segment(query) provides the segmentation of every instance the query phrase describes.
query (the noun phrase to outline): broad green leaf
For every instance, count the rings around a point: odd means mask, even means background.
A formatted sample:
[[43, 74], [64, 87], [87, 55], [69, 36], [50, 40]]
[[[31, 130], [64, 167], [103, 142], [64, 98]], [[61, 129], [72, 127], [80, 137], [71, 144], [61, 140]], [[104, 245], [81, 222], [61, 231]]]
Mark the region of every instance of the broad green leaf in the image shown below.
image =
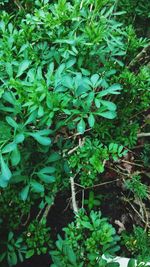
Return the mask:
[[48, 157], [47, 162], [53, 162], [58, 161], [61, 157], [58, 153], [54, 152]]
[[55, 182], [55, 177], [47, 174], [41, 173], [37, 173], [38, 177], [44, 182], [47, 183], [51, 183]]
[[28, 185], [24, 187], [20, 193], [20, 196], [23, 201], [26, 201], [29, 193], [30, 186]]
[[7, 123], [12, 127], [16, 129], [18, 128], [18, 125], [15, 120], [8, 116], [6, 118]]
[[14, 77], [13, 76], [13, 71], [12, 64], [8, 62], [6, 64], [6, 71], [10, 78]]
[[17, 76], [18, 77], [20, 77], [25, 71], [27, 69], [31, 63], [31, 61], [27, 60], [23, 60], [20, 64], [18, 69]]
[[83, 119], [81, 119], [77, 125], [77, 129], [78, 133], [83, 134], [85, 131], [85, 127], [86, 127], [85, 123]]
[[17, 146], [16, 145], [14, 142], [12, 142], [8, 144], [2, 149], [2, 154], [8, 153], [11, 152], [16, 149]]
[[47, 173], [45, 174], [50, 173], [54, 173], [56, 169], [53, 167], [46, 167], [42, 169], [37, 173]]
[[12, 175], [10, 170], [8, 166], [5, 162], [2, 156], [0, 158], [1, 168], [2, 177], [3, 175], [5, 179], [7, 181], [9, 181]]
[[119, 91], [123, 88], [119, 85], [121, 84], [113, 84], [113, 85], [106, 89], [101, 91], [101, 92], [98, 93], [99, 98], [100, 97], [110, 94], [120, 94], [120, 92]]
[[116, 106], [113, 102], [104, 100], [100, 100], [101, 103], [105, 106], [111, 111], [115, 111], [116, 110]]
[[136, 260], [134, 259], [130, 259], [128, 263], [127, 267], [136, 267]]
[[90, 127], [93, 127], [95, 123], [95, 119], [93, 115], [94, 114], [90, 114], [88, 118], [88, 122]]
[[68, 246], [66, 247], [67, 253], [67, 255], [70, 262], [72, 264], [75, 266], [76, 266], [76, 256], [72, 248]]
[[116, 116], [116, 112], [112, 111], [105, 111], [107, 112], [102, 112], [97, 114], [105, 118], [110, 119], [114, 119]]
[[31, 181], [31, 186], [33, 191], [37, 193], [43, 193], [44, 191], [44, 186], [38, 182], [36, 181]]
[[14, 166], [18, 165], [19, 161], [20, 163], [21, 157], [20, 152], [18, 148], [16, 147], [15, 151], [14, 149], [13, 152], [11, 154], [11, 160], [12, 166]]
[[23, 142], [25, 138], [24, 134], [20, 133], [21, 134], [17, 134], [14, 139], [15, 143], [17, 143], [18, 144]]
[[4, 188], [7, 187], [8, 183], [8, 181], [6, 181], [5, 177], [2, 175], [0, 175], [0, 187]]
[[51, 143], [51, 139], [49, 137], [43, 136], [41, 136], [38, 132], [36, 133], [30, 133], [30, 134], [36, 141], [42, 145], [47, 146], [49, 146]]
[[34, 249], [29, 250], [27, 251], [25, 256], [27, 260], [28, 259], [31, 258], [35, 253]]
[[96, 86], [96, 84], [99, 79], [99, 75], [98, 74], [94, 74], [93, 76], [92, 74], [91, 81], [93, 86]]
[[70, 60], [66, 63], [66, 68], [71, 68], [76, 62], [76, 58], [74, 58]]

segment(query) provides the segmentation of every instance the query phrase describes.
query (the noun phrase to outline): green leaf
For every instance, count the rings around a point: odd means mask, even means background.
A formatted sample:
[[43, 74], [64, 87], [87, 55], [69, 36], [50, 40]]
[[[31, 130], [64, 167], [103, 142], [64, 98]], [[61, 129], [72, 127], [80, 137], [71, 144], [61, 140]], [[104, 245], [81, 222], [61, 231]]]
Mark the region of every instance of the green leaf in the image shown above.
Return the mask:
[[123, 88], [119, 85], [121, 84], [113, 84], [113, 85], [106, 89], [101, 91], [101, 92], [98, 93], [99, 98], [100, 97], [110, 94], [120, 94], [120, 92], [119, 91]]
[[47, 162], [53, 162], [57, 161], [61, 158], [59, 154], [55, 152], [54, 152], [48, 157]]
[[13, 151], [11, 155], [11, 160], [12, 166], [14, 166], [18, 165], [19, 161], [20, 163], [21, 157], [20, 152], [17, 146]]
[[29, 66], [31, 62], [32, 61], [26, 60], [25, 60], [21, 62], [18, 69], [17, 76], [18, 77], [22, 75]]
[[110, 119], [114, 119], [116, 116], [116, 112], [112, 111], [105, 111], [107, 112], [102, 112], [97, 114], [105, 118]]
[[44, 186], [38, 182], [36, 181], [31, 181], [32, 190], [37, 193], [43, 193], [44, 191]]
[[67, 248], [67, 255], [70, 262], [71, 263], [76, 266], [76, 256], [72, 248], [68, 246], [67, 246], [66, 250]]
[[54, 173], [56, 169], [53, 167], [46, 167], [42, 169], [37, 173]]
[[94, 74], [93, 76], [92, 74], [91, 80], [93, 87], [97, 85], [96, 84], [99, 79], [99, 75], [98, 74]]
[[83, 134], [85, 131], [85, 127], [86, 127], [85, 123], [83, 119], [81, 119], [79, 123], [77, 125], [77, 129], [78, 133]]
[[31, 258], [34, 254], [34, 252], [35, 254], [34, 249], [29, 250], [27, 251], [25, 256], [27, 260], [28, 259]]
[[12, 142], [8, 144], [2, 149], [2, 152], [3, 154], [11, 152], [16, 149], [17, 146], [16, 145], [14, 142]]
[[127, 267], [136, 267], [136, 260], [134, 259], [130, 259], [128, 263]]
[[38, 177], [44, 182], [47, 183], [51, 183], [55, 182], [55, 177], [53, 176], [42, 173], [37, 173]]
[[23, 201], [26, 201], [29, 193], [30, 185], [28, 185], [24, 187], [20, 193], [20, 196]]
[[24, 134], [20, 133], [21, 134], [17, 134], [15, 137], [14, 141], [18, 144], [23, 142], [25, 138]]
[[5, 162], [2, 156], [0, 158], [1, 168], [1, 172], [6, 181], [9, 181], [12, 175], [10, 170], [6, 163]]
[[40, 133], [36, 132], [38, 133], [30, 133], [30, 134], [36, 141], [42, 145], [47, 146], [49, 146], [51, 143], [51, 139], [49, 137], [41, 136]]
[[16, 129], [18, 128], [18, 124], [15, 122], [16, 121], [11, 118], [12, 117], [7, 116], [6, 119], [7, 123], [12, 127]]
[[70, 60], [66, 63], [66, 68], [71, 68], [76, 62], [76, 58], [74, 58]]
[[88, 118], [88, 122], [90, 127], [92, 128], [93, 127], [95, 123], [95, 119], [93, 115], [94, 114], [90, 114], [90, 116]]
[[105, 106], [111, 111], [115, 111], [116, 110], [116, 106], [113, 102], [104, 100], [100, 100], [101, 103]]

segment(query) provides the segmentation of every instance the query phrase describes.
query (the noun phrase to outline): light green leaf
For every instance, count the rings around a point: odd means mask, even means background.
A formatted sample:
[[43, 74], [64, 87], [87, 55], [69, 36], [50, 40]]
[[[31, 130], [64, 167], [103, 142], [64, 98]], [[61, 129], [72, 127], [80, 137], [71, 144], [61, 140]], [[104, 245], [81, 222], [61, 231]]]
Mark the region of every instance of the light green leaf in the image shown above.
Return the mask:
[[90, 116], [88, 118], [88, 122], [90, 127], [93, 127], [95, 123], [95, 119], [93, 115], [94, 114], [90, 114]]
[[19, 161], [20, 163], [21, 157], [20, 152], [18, 148], [16, 146], [16, 149], [12, 152], [11, 156], [11, 160], [12, 166], [14, 166], [18, 165]]
[[32, 190], [37, 193], [43, 193], [44, 191], [44, 186], [38, 182], [36, 181], [31, 181]]
[[99, 75], [98, 74], [94, 74], [93, 76], [92, 74], [91, 81], [93, 86], [96, 86], [96, 84], [99, 79]]
[[56, 169], [53, 167], [46, 167], [42, 169], [37, 173], [54, 173]]
[[66, 68], [71, 68], [76, 62], [76, 58], [74, 58], [70, 60], [66, 63]]
[[2, 149], [2, 154], [8, 153], [11, 152], [16, 149], [16, 144], [13, 142], [12, 142], [8, 144]]
[[8, 116], [6, 118], [7, 123], [12, 127], [16, 129], [18, 128], [18, 125], [15, 121], [15, 120]]
[[77, 129], [78, 133], [83, 134], [85, 131], [85, 127], [86, 127], [85, 123], [83, 119], [81, 119], [79, 123], [77, 125]]
[[21, 62], [18, 69], [17, 76], [18, 77], [22, 75], [29, 66], [31, 63], [31, 61], [27, 60], [25, 60]]
[[116, 112], [112, 111], [105, 111], [107, 112], [102, 112], [97, 115], [99, 115], [105, 118], [110, 119], [114, 119], [116, 116]]
[[113, 102], [104, 100], [100, 100], [101, 103], [105, 106], [111, 111], [115, 111], [116, 110], [116, 106]]
[[48, 137], [42, 136], [37, 132], [38, 133], [34, 133], [30, 134], [36, 141], [42, 145], [47, 146], [49, 146], [51, 143], [51, 139]]
[[21, 133], [16, 135], [14, 140], [16, 144], [17, 143], [18, 144], [23, 142], [25, 138], [24, 134]]
[[30, 186], [28, 185], [24, 187], [20, 193], [20, 196], [23, 201], [26, 201], [29, 193]]
[[6, 163], [5, 162], [2, 156], [0, 158], [1, 167], [1, 171], [2, 175], [5, 179], [7, 181], [9, 181], [12, 175], [10, 170]]

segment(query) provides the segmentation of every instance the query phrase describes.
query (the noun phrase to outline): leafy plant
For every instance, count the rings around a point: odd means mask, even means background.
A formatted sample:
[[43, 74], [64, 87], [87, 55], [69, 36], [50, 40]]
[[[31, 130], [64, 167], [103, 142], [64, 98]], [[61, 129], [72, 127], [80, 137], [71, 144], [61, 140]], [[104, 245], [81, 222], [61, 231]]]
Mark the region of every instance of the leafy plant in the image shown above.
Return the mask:
[[25, 257], [28, 258], [32, 257], [34, 255], [46, 254], [48, 250], [51, 246], [50, 227], [49, 229], [46, 225], [46, 221], [47, 220], [43, 219], [39, 222], [36, 220], [32, 221], [32, 223], [30, 223], [26, 231], [23, 235], [23, 239], [26, 245], [27, 249]]
[[125, 181], [125, 185], [127, 189], [128, 189], [132, 192], [133, 192], [136, 197], [138, 197], [142, 199], [146, 199], [148, 194], [148, 187], [144, 184], [141, 182], [141, 177], [138, 175], [133, 175], [131, 179]]
[[122, 242], [127, 248], [134, 257], [136, 257], [138, 256], [139, 261], [147, 260], [148, 262], [149, 258], [149, 246], [150, 246], [148, 233], [144, 231], [144, 229], [140, 227], [137, 227], [135, 226], [132, 233], [123, 232], [122, 235]]
[[77, 266], [78, 263], [80, 267], [81, 266], [107, 266], [107, 262], [103, 260], [102, 255], [110, 253], [111, 254], [116, 252], [120, 248], [116, 245], [119, 238], [116, 234], [115, 229], [109, 224], [105, 218], [101, 218], [101, 214], [97, 212], [92, 211], [88, 217], [83, 210], [79, 210], [81, 211], [76, 215], [75, 222], [69, 224], [67, 228], [64, 228], [65, 233], [65, 237], [64, 241], [59, 235], [56, 245], [57, 249], [55, 251], [51, 251], [51, 255], [54, 263], [55, 264], [51, 266], [63, 266]]

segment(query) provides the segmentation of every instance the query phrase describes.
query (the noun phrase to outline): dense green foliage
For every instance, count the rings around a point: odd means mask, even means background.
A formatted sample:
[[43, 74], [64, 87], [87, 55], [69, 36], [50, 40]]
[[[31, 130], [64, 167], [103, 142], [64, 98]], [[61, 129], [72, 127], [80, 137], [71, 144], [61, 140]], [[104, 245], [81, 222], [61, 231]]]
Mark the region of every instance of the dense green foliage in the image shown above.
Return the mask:
[[[119, 241], [112, 226], [95, 211], [102, 204], [103, 195], [94, 196], [94, 189], [99, 183], [111, 182], [104, 179], [107, 172], [116, 171], [109, 176], [120, 181], [120, 191], [125, 191], [126, 197], [141, 201], [149, 201], [149, 184], [143, 183], [142, 173], [148, 175], [146, 171], [137, 170], [130, 170], [128, 166], [118, 166], [123, 160], [127, 163], [133, 148], [138, 144], [138, 133], [150, 130], [150, 121], [148, 113], [150, 96], [149, 33], [144, 27], [150, 22], [150, 0], [122, 0], [118, 1], [112, 0], [74, 0], [70, 1], [64, 0], [53, 1], [43, 0], [11, 0], [0, 1], [0, 172], [0, 240], [0, 261], [3, 266], [14, 266], [18, 261], [35, 255], [44, 254], [51, 250], [55, 242], [51, 241], [50, 227], [46, 225], [46, 218], [58, 192], [69, 192], [71, 178], [74, 177], [75, 183], [85, 190], [90, 189], [89, 198], [79, 200], [79, 206], [84, 203], [87, 211], [77, 213], [75, 219], [65, 230], [65, 239], [59, 238], [56, 244], [58, 249], [50, 252], [55, 266], [60, 266], [56, 257], [65, 262], [63, 266], [117, 266], [113, 263], [107, 264], [101, 255], [117, 251], [116, 241]], [[138, 158], [145, 168], [149, 168], [149, 145], [145, 140], [145, 145]], [[134, 255], [142, 252], [136, 247], [132, 253], [128, 244], [127, 249]], [[124, 236], [123, 241], [126, 246], [128, 237]], [[144, 49], [144, 53], [139, 60], [139, 55]], [[35, 214], [29, 217], [33, 209]], [[82, 252], [77, 249], [81, 245]], [[138, 168], [142, 164], [135, 164]]]

